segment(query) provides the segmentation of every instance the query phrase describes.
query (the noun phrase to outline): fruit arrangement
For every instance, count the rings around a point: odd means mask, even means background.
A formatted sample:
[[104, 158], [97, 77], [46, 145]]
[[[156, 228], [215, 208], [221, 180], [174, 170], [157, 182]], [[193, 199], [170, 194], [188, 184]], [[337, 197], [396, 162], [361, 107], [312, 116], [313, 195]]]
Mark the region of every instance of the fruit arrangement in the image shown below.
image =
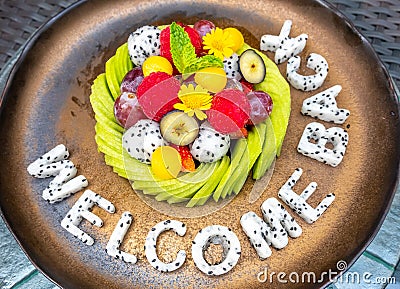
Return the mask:
[[90, 98], [97, 122], [95, 127], [98, 149], [105, 154], [105, 161], [119, 175], [132, 181], [132, 188], [154, 196], [156, 200], [171, 203], [187, 202], [188, 207], [203, 205], [211, 197], [216, 201], [233, 193], [239, 193], [250, 172], [255, 180], [260, 179], [270, 167], [277, 154], [279, 156], [290, 114], [290, 89], [275, 64], [260, 52], [246, 44], [240, 31], [232, 27], [221, 29], [208, 20], [200, 20], [192, 26], [174, 22], [163, 27], [147, 26], [140, 27], [130, 34], [128, 41], [117, 49], [116, 54], [107, 61], [104, 73], [100, 74], [94, 81]]

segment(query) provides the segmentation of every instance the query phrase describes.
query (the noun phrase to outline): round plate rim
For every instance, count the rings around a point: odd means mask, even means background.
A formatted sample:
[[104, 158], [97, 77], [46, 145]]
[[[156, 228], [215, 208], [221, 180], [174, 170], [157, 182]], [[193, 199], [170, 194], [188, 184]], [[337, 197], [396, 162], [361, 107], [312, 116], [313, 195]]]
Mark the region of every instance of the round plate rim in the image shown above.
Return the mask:
[[[16, 74], [19, 68], [22, 64], [27, 56], [30, 50], [35, 44], [40, 36], [44, 33], [58, 21], [66, 15], [88, 1], [89, 0], [79, 0], [57, 14], [51, 18], [36, 30], [34, 34], [27, 41], [12, 67], [6, 80], [4, 88], [0, 96], [0, 114], [2, 113], [4, 105], [7, 100], [7, 96]], [[310, 0], [308, 1], [316, 3], [338, 16], [357, 37], [361, 39], [366, 48], [370, 50], [374, 59], [379, 65], [388, 83], [390, 93], [394, 96], [394, 100], [397, 105], [397, 115], [400, 115], [400, 103], [399, 97], [396, 93], [395, 84], [387, 68], [379, 57], [372, 45], [366, 38], [357, 28], [352, 21], [332, 4], [323, 0]], [[380, 229], [389, 211], [396, 192], [399, 187], [400, 179], [400, 155], [397, 155], [397, 172], [396, 170], [397, 179], [393, 185], [392, 189], [385, 208], [374, 230], [370, 236], [361, 247], [359, 251], [355, 253], [347, 263], [347, 270], [351, 267], [367, 248], [376, 236]], [[25, 255], [34, 266], [47, 278], [61, 288], [66, 288], [47, 273], [45, 269], [41, 268], [40, 264], [31, 258], [28, 251], [26, 250], [11, 226], [3, 212], [0, 203], [0, 215], [12, 235]], [[400, 137], [400, 121], [398, 117], [397, 121], [398, 135]], [[331, 283], [329, 281], [320, 284], [322, 288], [327, 286]], [[340, 271], [339, 276], [347, 271]]]

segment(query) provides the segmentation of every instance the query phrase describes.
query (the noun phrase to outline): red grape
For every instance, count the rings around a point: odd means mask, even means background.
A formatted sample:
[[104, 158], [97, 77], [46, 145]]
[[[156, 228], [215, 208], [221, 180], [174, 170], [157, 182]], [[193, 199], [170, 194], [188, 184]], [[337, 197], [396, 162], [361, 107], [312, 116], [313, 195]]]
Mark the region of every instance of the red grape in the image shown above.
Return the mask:
[[202, 37], [208, 33], [212, 30], [215, 29], [215, 24], [210, 21], [206, 20], [198, 20], [193, 26], [193, 28], [197, 31], [200, 36], [201, 37]]
[[114, 104], [114, 114], [116, 119], [120, 125], [127, 129], [135, 124], [141, 119], [145, 119], [147, 118], [143, 112], [140, 106], [136, 97], [133, 93], [123, 92], [116, 100]]
[[120, 91], [123, 92], [127, 92], [136, 93], [138, 85], [141, 83], [144, 77], [141, 67], [135, 67], [126, 74], [121, 83], [120, 87]]
[[252, 91], [246, 95], [249, 101], [251, 109], [250, 114], [250, 119], [253, 124], [257, 124], [263, 122], [271, 114], [273, 106], [273, 102], [270, 96], [266, 92], [262, 91]]

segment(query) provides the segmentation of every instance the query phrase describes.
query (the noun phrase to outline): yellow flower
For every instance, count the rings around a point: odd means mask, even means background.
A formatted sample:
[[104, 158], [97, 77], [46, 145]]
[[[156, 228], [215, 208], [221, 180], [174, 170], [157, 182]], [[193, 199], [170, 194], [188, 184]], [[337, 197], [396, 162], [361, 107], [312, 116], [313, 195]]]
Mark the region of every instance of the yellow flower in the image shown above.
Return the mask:
[[203, 44], [205, 50], [209, 50], [207, 54], [213, 54], [218, 57], [222, 60], [226, 57], [230, 57], [233, 53], [233, 48], [235, 45], [230, 36], [229, 32], [223, 30], [219, 28], [217, 28], [203, 36]]
[[207, 110], [211, 108], [212, 96], [208, 93], [209, 92], [198, 84], [195, 88], [192, 83], [187, 86], [182, 85], [178, 94], [178, 98], [183, 102], [181, 103], [174, 104], [174, 108], [178, 109], [183, 111], [193, 118], [194, 114], [199, 120], [203, 120], [208, 117], [202, 110]]

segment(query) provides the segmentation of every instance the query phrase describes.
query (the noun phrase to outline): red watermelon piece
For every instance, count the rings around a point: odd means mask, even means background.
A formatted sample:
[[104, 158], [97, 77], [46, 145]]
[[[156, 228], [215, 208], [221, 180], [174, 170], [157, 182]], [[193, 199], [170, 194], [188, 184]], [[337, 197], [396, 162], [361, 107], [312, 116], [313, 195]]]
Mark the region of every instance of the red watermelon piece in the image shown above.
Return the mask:
[[[146, 78], [143, 80], [145, 88], [139, 89], [140, 87], [138, 87], [138, 101], [142, 108], [143, 112], [148, 118], [153, 120], [159, 122], [164, 115], [170, 111], [174, 110], [174, 104], [180, 102], [178, 97], [178, 93], [180, 89], [180, 81], [170, 75], [168, 78], [163, 77], [157, 78], [153, 76], [154, 79], [161, 79], [160, 82], [154, 83], [150, 86], [150, 81], [145, 82]], [[148, 77], [152, 76], [151, 73]]]

